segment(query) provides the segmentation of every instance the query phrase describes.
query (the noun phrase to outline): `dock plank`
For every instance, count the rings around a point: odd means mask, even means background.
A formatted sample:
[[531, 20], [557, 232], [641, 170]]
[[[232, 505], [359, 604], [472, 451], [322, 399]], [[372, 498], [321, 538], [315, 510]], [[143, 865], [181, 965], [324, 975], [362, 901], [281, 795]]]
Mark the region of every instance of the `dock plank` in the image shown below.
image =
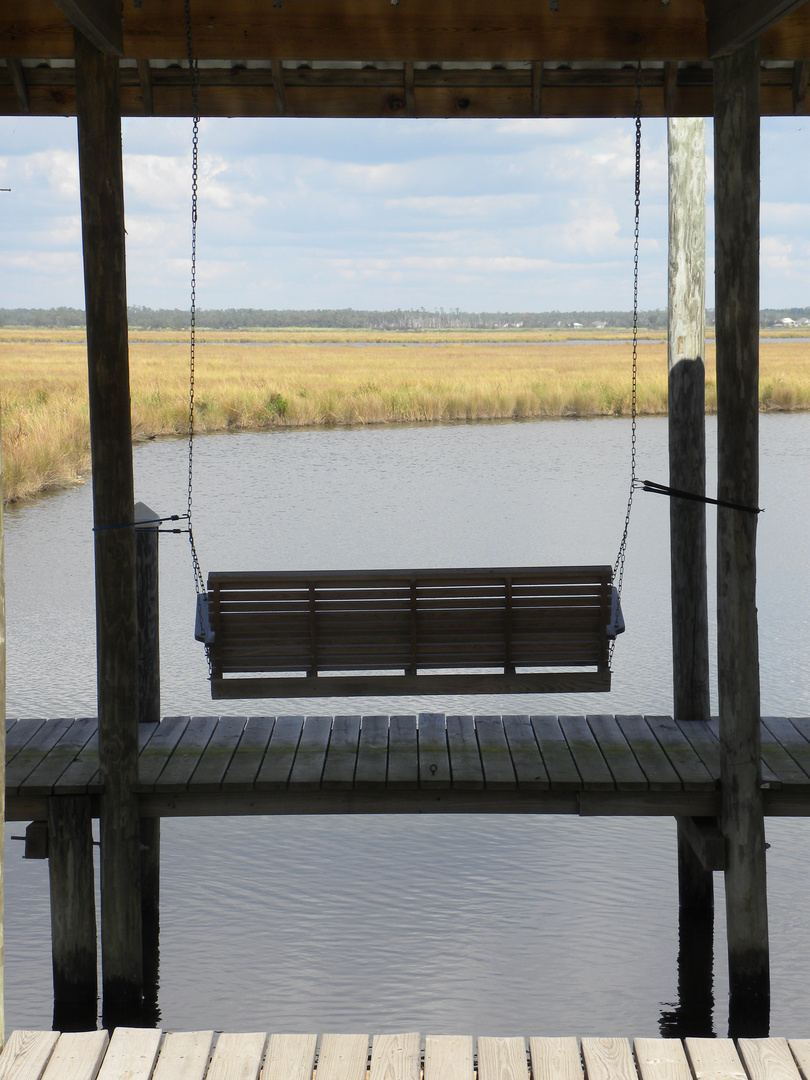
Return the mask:
[[577, 766], [562, 730], [558, 717], [551, 715], [533, 715], [530, 720], [547, 772], [551, 791], [581, 791], [582, 782]]
[[386, 783], [388, 758], [388, 735], [389, 723], [388, 716], [380, 715], [362, 716], [355, 777], [355, 787], [359, 789], [384, 788]]
[[324, 1034], [321, 1041], [317, 1067], [317, 1080], [366, 1080], [370, 1038], [369, 1034]]
[[303, 717], [289, 716], [278, 716], [276, 720], [263, 762], [255, 783], [256, 791], [273, 790], [286, 787], [290, 776], [303, 726]]
[[679, 777], [684, 790], [703, 791], [716, 789], [716, 782], [681, 729], [670, 716], [645, 716], [646, 723]]
[[402, 789], [416, 789], [419, 785], [418, 750], [416, 716], [397, 715], [390, 718], [389, 729], [387, 786]]
[[802, 1080], [786, 1038], [770, 1038], [740, 1038], [737, 1043], [739, 1052], [745, 1065], [750, 1080]]
[[239, 742], [222, 781], [222, 790], [232, 793], [239, 791], [251, 791], [266, 753], [275, 722], [275, 717], [249, 717]]
[[258, 1080], [267, 1041], [266, 1033], [224, 1033], [219, 1035], [211, 1058], [206, 1080]]
[[64, 773], [99, 727], [96, 718], [80, 718], [74, 720], [59, 739], [26, 778], [25, 785], [29, 794], [51, 794]]
[[43, 1032], [23, 1030], [18, 1030], [11, 1033], [0, 1055], [0, 1080], [40, 1080], [59, 1038], [59, 1032]]
[[503, 725], [512, 760], [512, 764], [519, 787], [546, 791], [549, 787], [548, 775], [531, 724], [529, 716], [525, 715], [507, 715], [503, 717]]
[[[762, 717], [762, 751], [763, 757], [780, 777], [784, 786], [805, 786], [810, 780], [810, 745], [801, 738], [789, 719], [782, 717]], [[773, 751], [774, 746], [778, 746], [780, 756], [774, 756]]]
[[609, 768], [589, 727], [584, 716], [565, 716], [559, 718], [560, 725], [581, 777], [583, 790], [606, 791], [615, 790], [615, 783]]
[[406, 1034], [375, 1035], [372, 1044], [371, 1061], [368, 1080], [419, 1080], [421, 1068], [421, 1039], [419, 1033], [404, 1033]]
[[326, 789], [352, 789], [357, 761], [361, 719], [360, 715], [334, 716], [321, 785]]
[[446, 789], [451, 786], [451, 775], [446, 722], [443, 714], [420, 713], [418, 717], [418, 733], [419, 783], [421, 788]]
[[529, 1041], [533, 1080], [583, 1080], [583, 1067], [578, 1042], [575, 1037], [531, 1037]]
[[109, 1041], [106, 1030], [75, 1033], [64, 1033], [60, 1035], [43, 1074], [43, 1080], [95, 1080], [101, 1066]]
[[[767, 757], [763, 755], [761, 758], [761, 770], [762, 784], [763, 788], [777, 789], [781, 789], [782, 785], [782, 781], [776, 772], [772, 768]], [[720, 742], [719, 717], [714, 717], [708, 722], [708, 726], [715, 738], [719, 748]], [[761, 742], [765, 742], [765, 738], [761, 738]]]
[[719, 783], [720, 777], [720, 749], [718, 741], [705, 721], [684, 721], [674, 720], [679, 729], [686, 738], [707, 770], [714, 781]]
[[690, 1037], [685, 1040], [685, 1048], [695, 1080], [747, 1080], [747, 1075], [734, 1045], [734, 1040]]
[[425, 1041], [423, 1080], [473, 1080], [474, 1074], [473, 1040], [471, 1036], [428, 1035]]
[[156, 783], [188, 725], [190, 716], [173, 716], [164, 718], [141, 751], [139, 757], [139, 790], [144, 791], [153, 790]]
[[629, 1039], [621, 1038], [589, 1038], [582, 1038], [582, 1052], [588, 1080], [638, 1080]]
[[5, 781], [7, 791], [17, 791], [65, 733], [73, 722], [72, 718], [59, 718], [45, 722], [17, 753], [11, 761], [7, 762]]
[[692, 1080], [692, 1075], [682, 1043], [679, 1039], [649, 1038], [635, 1038], [634, 1043], [635, 1055], [641, 1080]]
[[31, 740], [47, 721], [43, 718], [34, 718], [30, 719], [19, 719], [13, 722], [7, 721], [6, 742], [6, 757], [7, 765], [11, 762], [19, 751]]
[[473, 716], [452, 716], [447, 716], [447, 735], [453, 788], [460, 790], [477, 790], [484, 788], [484, 777]]
[[270, 1034], [266, 1058], [262, 1072], [262, 1080], [311, 1080], [313, 1072], [318, 1037], [314, 1034]]
[[189, 788], [200, 793], [209, 793], [219, 791], [226, 772], [241, 738], [246, 723], [247, 717], [220, 717], [202, 753], [189, 781]]
[[591, 714], [586, 717], [586, 721], [605, 760], [618, 790], [633, 791], [643, 791], [649, 789], [649, 783], [636, 758], [623, 731], [613, 716]]
[[643, 716], [639, 715], [617, 715], [615, 719], [632, 750], [646, 778], [650, 791], [680, 790], [682, 786], [680, 778]]
[[499, 716], [476, 716], [475, 722], [486, 788], [490, 790], [514, 789], [516, 785], [516, 778], [511, 756], [502, 721]]
[[800, 1071], [803, 1080], [810, 1080], [810, 1039], [789, 1039], [788, 1042], [793, 1057]]
[[214, 1041], [214, 1031], [199, 1031], [197, 1032], [170, 1032], [165, 1035], [158, 1060], [152, 1080], [205, 1080], [208, 1064]]
[[111, 1036], [97, 1080], [150, 1080], [158, 1055], [161, 1039], [161, 1031], [153, 1029], [117, 1027]]
[[501, 1037], [483, 1036], [478, 1038], [478, 1080], [529, 1080], [528, 1062], [525, 1039], [521, 1037]]
[[289, 784], [300, 790], [312, 790], [320, 787], [331, 733], [332, 719], [327, 716], [306, 716], [290, 776]]
[[175, 793], [187, 790], [191, 778], [216, 727], [218, 718], [213, 716], [190, 717], [187, 725], [160, 775], [160, 789], [165, 792]]

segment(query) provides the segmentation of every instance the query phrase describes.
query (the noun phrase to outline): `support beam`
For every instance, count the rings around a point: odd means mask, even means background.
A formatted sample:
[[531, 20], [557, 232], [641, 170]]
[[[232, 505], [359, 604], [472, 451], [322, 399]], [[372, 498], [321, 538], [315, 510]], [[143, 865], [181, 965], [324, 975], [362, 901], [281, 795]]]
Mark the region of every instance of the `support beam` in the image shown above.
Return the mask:
[[537, 117], [542, 117], [542, 93], [543, 73], [544, 65], [543, 61], [533, 61], [531, 71], [532, 79], [531, 83], [532, 99], [532, 116]]
[[[756, 514], [719, 507], [718, 511], [717, 558], [718, 678], [721, 753], [722, 825], [726, 841], [726, 899], [731, 1001], [757, 1007], [766, 1032], [769, 997], [769, 958], [764, 820], [761, 782], [760, 706], [757, 614], [756, 609]], [[758, 503], [759, 217], [760, 152], [759, 85], [760, 46], [756, 41], [715, 63], [715, 205], [718, 498], [753, 507]], [[745, 1034], [762, 1034], [763, 1024], [756, 1025]]]
[[55, 0], [56, 4], [73, 26], [78, 31], [101, 52], [119, 57], [123, 55], [122, 14], [120, 0]]
[[[711, 872], [724, 870], [726, 865], [725, 848], [725, 839], [716, 818], [708, 817], [685, 817], [677, 819], [679, 836], [696, 860], [699, 868], [709, 874], [707, 881], [701, 882], [701, 887], [710, 887], [712, 882]], [[681, 893], [681, 906], [691, 906], [692, 897]]]
[[808, 84], [810, 81], [810, 60], [795, 61], [794, 67], [792, 92], [793, 94], [793, 111], [794, 115], [803, 115], [806, 111], [806, 103]]
[[742, 46], [751, 42], [789, 13], [802, 5], [806, 0], [705, 0], [707, 23], [707, 39], [709, 55], [714, 58], [729, 54]]
[[154, 115], [154, 101], [151, 66], [148, 59], [139, 59], [137, 62], [138, 73], [140, 84], [144, 115]]
[[23, 66], [21, 60], [11, 57], [5, 60], [13, 87], [20, 107], [20, 112], [24, 115], [30, 115], [30, 101]]
[[271, 60], [272, 82], [274, 95], [276, 114], [279, 116], [284, 116], [286, 112], [285, 87], [283, 62], [279, 59]]
[[79, 159], [86, 308], [95, 545], [97, 653], [100, 776], [104, 788], [101, 803], [101, 915], [104, 1006], [123, 1017], [140, 1008], [142, 993], [142, 956], [139, 819], [136, 789], [138, 774], [138, 676], [134, 514], [126, 295], [123, 181], [118, 61], [105, 55], [77, 32], [75, 38]]

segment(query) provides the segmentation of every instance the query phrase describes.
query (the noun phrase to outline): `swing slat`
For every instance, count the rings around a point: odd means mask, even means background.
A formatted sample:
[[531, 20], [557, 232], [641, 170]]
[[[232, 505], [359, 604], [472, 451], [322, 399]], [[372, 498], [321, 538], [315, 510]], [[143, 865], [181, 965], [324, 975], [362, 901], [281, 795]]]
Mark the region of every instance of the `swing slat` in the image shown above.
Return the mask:
[[624, 628], [616, 626], [616, 605], [609, 566], [308, 572], [210, 573], [205, 604], [209, 628], [207, 640], [213, 698], [300, 697], [415, 694], [563, 693], [610, 690], [609, 640]]

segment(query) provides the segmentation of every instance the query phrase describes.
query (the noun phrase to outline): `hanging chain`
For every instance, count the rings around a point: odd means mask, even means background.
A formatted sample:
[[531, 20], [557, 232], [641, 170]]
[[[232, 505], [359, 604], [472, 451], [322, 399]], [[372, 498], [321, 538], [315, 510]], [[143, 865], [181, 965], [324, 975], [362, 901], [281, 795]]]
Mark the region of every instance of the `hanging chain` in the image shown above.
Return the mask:
[[195, 545], [192, 524], [194, 428], [196, 325], [196, 242], [198, 187], [198, 145], [200, 114], [199, 101], [199, 73], [198, 64], [193, 54], [191, 28], [190, 0], [185, 0], [185, 20], [190, 83], [193, 112], [191, 227], [191, 285], [189, 387], [188, 485], [188, 498], [187, 507], [188, 531], [196, 590], [198, 595], [206, 592]]
[[[637, 414], [638, 322], [639, 246], [640, 221], [641, 162], [642, 68], [639, 60], [636, 75], [636, 100], [634, 109], [635, 123], [635, 165], [633, 289], [632, 358], [631, 421], [631, 471], [629, 491], [622, 537], [613, 571], [613, 581], [620, 598], [622, 589], [628, 534], [634, 493], [636, 486]], [[610, 642], [610, 655], [611, 659], [616, 639]]]

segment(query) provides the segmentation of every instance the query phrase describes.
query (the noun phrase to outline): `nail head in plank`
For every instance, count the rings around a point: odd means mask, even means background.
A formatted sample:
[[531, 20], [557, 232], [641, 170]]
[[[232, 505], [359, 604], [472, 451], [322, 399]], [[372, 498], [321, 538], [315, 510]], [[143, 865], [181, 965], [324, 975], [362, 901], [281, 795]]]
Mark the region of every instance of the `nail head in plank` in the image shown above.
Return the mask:
[[262, 1080], [311, 1080], [313, 1071], [317, 1042], [317, 1036], [313, 1034], [271, 1034], [269, 1040], [266, 1059], [262, 1072]]
[[683, 1046], [680, 1039], [646, 1038], [636, 1038], [634, 1042], [635, 1055], [641, 1080], [692, 1080], [692, 1076]]
[[425, 1039], [424, 1072], [424, 1080], [473, 1080], [474, 1075], [473, 1056], [473, 1040], [471, 1036], [429, 1036]]
[[417, 788], [419, 783], [416, 716], [391, 716], [389, 727], [387, 787], [396, 786], [402, 788]]
[[241, 738], [246, 722], [247, 717], [220, 717], [189, 782], [189, 788], [202, 793], [219, 791], [225, 774]]
[[317, 1080], [365, 1080], [368, 1066], [369, 1034], [324, 1034], [321, 1041], [317, 1070]]
[[289, 778], [303, 726], [303, 718], [294, 716], [280, 716], [276, 720], [264, 759], [255, 783], [256, 790], [285, 788]]
[[517, 781], [519, 787], [540, 790], [547, 790], [549, 786], [548, 775], [528, 715], [508, 715], [503, 717], [503, 724]]
[[586, 721], [607, 764], [617, 789], [630, 791], [648, 790], [648, 782], [623, 732], [614, 716], [602, 715], [588, 715]]
[[485, 784], [473, 717], [469, 716], [447, 716], [447, 731], [452, 783], [455, 789], [482, 789]]
[[59, 1032], [43, 1032], [20, 1030], [11, 1033], [0, 1055], [0, 1080], [39, 1080], [55, 1047], [59, 1037]]
[[782, 1038], [757, 1038], [751, 1039], [741, 1038], [737, 1041], [738, 1049], [748, 1073], [750, 1080], [802, 1080], [786, 1039]]
[[582, 1038], [582, 1050], [587, 1080], [638, 1080], [630, 1044], [626, 1038]]
[[404, 1034], [376, 1035], [373, 1040], [369, 1080], [419, 1080], [421, 1061], [421, 1038], [418, 1032]]
[[434, 714], [420, 713], [418, 719], [419, 784], [423, 788], [446, 789], [451, 786], [450, 765], [447, 738], [447, 726], [444, 714]]
[[531, 1037], [530, 1048], [533, 1080], [583, 1080], [583, 1071], [578, 1042], [575, 1037]]
[[218, 1036], [207, 1074], [207, 1080], [257, 1080], [261, 1066], [267, 1041], [267, 1034], [263, 1033], [224, 1033]]
[[160, 1046], [162, 1031], [154, 1029], [117, 1027], [112, 1034], [97, 1080], [150, 1080]]
[[172, 1032], [165, 1035], [152, 1080], [204, 1080], [214, 1040], [214, 1031], [200, 1032]]
[[295, 786], [297, 790], [309, 790], [320, 787], [331, 730], [332, 718], [325, 716], [308, 716], [305, 720], [290, 778], [290, 785]]
[[615, 790], [615, 784], [609, 768], [584, 717], [565, 716], [559, 718], [561, 727], [582, 779], [583, 790]]
[[515, 789], [516, 785], [516, 778], [502, 721], [499, 716], [479, 716], [475, 718], [475, 723], [486, 787], [491, 790]]
[[333, 721], [322, 781], [323, 788], [350, 789], [353, 785], [357, 760], [361, 718], [358, 714], [348, 716], [336, 716]]
[[645, 721], [681, 780], [684, 790], [715, 790], [716, 783], [692, 745], [674, 719], [669, 716], [646, 716]]
[[161, 792], [184, 792], [216, 727], [218, 717], [209, 716], [196, 717], [192, 715], [169, 759], [160, 775], [158, 786]]
[[42, 1080], [95, 1080], [102, 1063], [109, 1040], [106, 1030], [61, 1034], [44, 1072]]
[[253, 786], [266, 753], [275, 722], [275, 717], [249, 717], [241, 738], [223, 779], [222, 791], [253, 790]]
[[580, 791], [582, 787], [582, 780], [560, 725], [558, 718], [552, 715], [536, 715], [531, 717], [531, 723], [548, 775], [551, 790], [563, 791], [568, 790]]
[[141, 791], [153, 790], [156, 783], [188, 725], [190, 716], [174, 716], [163, 719], [139, 754], [139, 787]]
[[521, 1037], [512, 1037], [504, 1038], [484, 1036], [478, 1038], [478, 1080], [528, 1080], [529, 1074], [525, 1040]]
[[650, 790], [682, 790], [681, 780], [643, 716], [639, 715], [628, 716], [617, 715], [615, 720], [631, 748], [646, 778]]
[[747, 1080], [747, 1075], [731, 1039], [691, 1038], [685, 1039], [685, 1047], [695, 1080]]
[[388, 752], [388, 737], [389, 717], [382, 714], [362, 717], [355, 777], [355, 787], [363, 789], [376, 787], [384, 788], [387, 774]]

